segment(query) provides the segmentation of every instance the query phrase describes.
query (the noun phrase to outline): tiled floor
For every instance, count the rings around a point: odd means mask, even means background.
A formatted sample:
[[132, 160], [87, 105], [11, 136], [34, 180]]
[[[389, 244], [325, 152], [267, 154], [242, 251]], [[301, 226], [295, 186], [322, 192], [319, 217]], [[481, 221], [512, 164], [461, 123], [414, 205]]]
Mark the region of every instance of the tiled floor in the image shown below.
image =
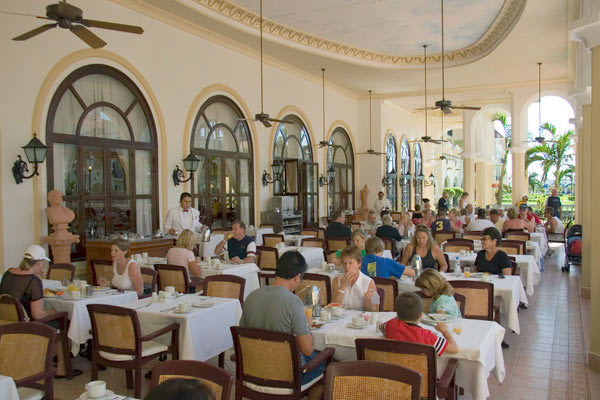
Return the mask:
[[[542, 274], [542, 279], [530, 301], [529, 308], [520, 310], [519, 314], [521, 330], [520, 336], [508, 331], [505, 337], [511, 348], [504, 350], [506, 373], [505, 381], [500, 385], [492, 375], [488, 380], [492, 399], [496, 400], [511, 399], [564, 399], [568, 400], [591, 399], [600, 399], [600, 374], [589, 371], [586, 367], [586, 356], [589, 343], [589, 302], [579, 296], [579, 282], [580, 270], [572, 267], [570, 273], [562, 273], [559, 269], [565, 257], [561, 248], [557, 248], [554, 257], [545, 260], [545, 270]], [[75, 367], [84, 370], [84, 374], [72, 381], [55, 380], [55, 394], [58, 399], [76, 399], [84, 390], [84, 384], [90, 380], [90, 362], [79, 357], [75, 361]], [[125, 390], [125, 376], [123, 371], [110, 369], [100, 372], [100, 379], [107, 381], [108, 387], [118, 393], [133, 395], [132, 391]], [[143, 396], [147, 392], [149, 380], [143, 379]], [[233, 370], [233, 366], [227, 358], [226, 369]], [[216, 365], [216, 358], [209, 362]]]

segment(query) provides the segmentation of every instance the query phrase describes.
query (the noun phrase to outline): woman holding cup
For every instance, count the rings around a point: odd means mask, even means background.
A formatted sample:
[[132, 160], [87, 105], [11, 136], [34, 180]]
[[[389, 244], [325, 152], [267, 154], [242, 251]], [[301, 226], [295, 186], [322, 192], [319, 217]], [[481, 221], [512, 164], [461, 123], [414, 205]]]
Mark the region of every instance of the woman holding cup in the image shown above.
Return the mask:
[[[113, 272], [112, 285], [116, 288], [123, 290], [135, 290], [140, 297], [144, 292], [144, 285], [139, 264], [130, 257], [130, 245], [128, 240], [122, 239], [114, 239], [111, 244], [111, 257], [113, 261]], [[109, 282], [105, 278], [100, 278], [99, 282], [101, 286], [109, 286]]]
[[349, 247], [341, 251], [340, 258], [344, 268], [344, 274], [337, 276], [333, 282], [333, 291], [332, 302], [342, 304], [345, 308], [367, 311], [378, 311], [380, 300], [376, 290], [376, 285], [372, 279], [360, 271], [362, 262], [361, 251], [355, 247]]

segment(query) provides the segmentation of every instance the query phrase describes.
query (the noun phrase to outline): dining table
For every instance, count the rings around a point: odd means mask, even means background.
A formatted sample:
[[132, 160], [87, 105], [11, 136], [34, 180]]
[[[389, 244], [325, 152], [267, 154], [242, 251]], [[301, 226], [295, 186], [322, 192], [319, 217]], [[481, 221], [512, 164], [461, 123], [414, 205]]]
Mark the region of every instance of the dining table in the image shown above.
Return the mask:
[[50, 289], [54, 290], [62, 286], [62, 285], [61, 281], [56, 280], [42, 279], [42, 283], [43, 289]]
[[302, 240], [306, 238], [313, 238], [316, 236], [314, 235], [305, 235], [289, 234], [285, 234], [284, 236], [284, 240], [286, 244], [286, 245], [291, 246], [300, 247], [302, 244]]
[[59, 312], [67, 312], [70, 323], [67, 335], [72, 342], [71, 353], [78, 354], [80, 345], [86, 343], [91, 337], [91, 323], [88, 311], [86, 306], [89, 304], [100, 304], [120, 306], [126, 303], [132, 302], [138, 298], [136, 291], [122, 291], [108, 288], [100, 290], [95, 290], [93, 296], [89, 297], [82, 297], [78, 299], [72, 299], [69, 294], [62, 296], [44, 297], [44, 309], [53, 309]]
[[298, 251], [304, 257], [308, 267], [309, 268], [321, 267], [321, 263], [325, 260], [324, 256], [324, 252], [322, 248], [312, 247], [304, 247], [288, 246], [282, 245], [284, 246], [278, 246], [278, 251], [280, 258], [282, 254], [288, 251]]
[[[172, 323], [179, 323], [179, 359], [206, 361], [233, 347], [232, 338], [229, 327], [238, 325], [243, 310], [238, 299], [202, 296], [197, 294], [180, 295], [166, 302], [154, 301], [150, 298], [133, 301], [122, 305], [136, 310], [140, 324], [142, 334], [148, 334]], [[165, 345], [170, 345], [171, 335], [164, 335], [154, 340]], [[188, 303], [191, 307], [190, 312], [180, 312], [178, 306], [182, 303]]]
[[[19, 393], [13, 378], [9, 376], [0, 375], [0, 398], [7, 400], [19, 400], [20, 398]], [[24, 395], [23, 398], [27, 398]], [[26, 389], [28, 388], [23, 388]]]
[[[216, 233], [212, 233], [208, 242], [199, 242], [199, 253], [204, 259], [215, 256], [215, 250], [218, 244], [225, 239], [225, 233], [218, 232]], [[262, 246], [264, 242], [263, 239], [263, 234], [273, 234], [273, 228], [268, 228], [249, 228], [245, 231], [247, 235], [253, 237], [257, 246]]]
[[[490, 396], [488, 378], [491, 372], [500, 384], [506, 375], [501, 344], [506, 330], [494, 321], [490, 321], [470, 319], [461, 319], [461, 334], [451, 333], [458, 346], [459, 350], [456, 354], [445, 353], [437, 359], [437, 374], [439, 378], [449, 359], [458, 359], [458, 364], [455, 381], [457, 386], [462, 388], [476, 400], [482, 400]], [[361, 315], [361, 311], [345, 310], [343, 315], [338, 319], [325, 323], [320, 329], [311, 329], [315, 349], [321, 351], [327, 347], [333, 347], [335, 351], [334, 358], [338, 361], [351, 361], [357, 359], [355, 344], [355, 338], [384, 338], [381, 332], [376, 329], [376, 323], [370, 324], [363, 328], [358, 329], [352, 327], [352, 316]], [[370, 313], [377, 322], [385, 322], [397, 316], [395, 312], [380, 312]], [[419, 323], [421, 327], [436, 332], [432, 326]], [[450, 331], [453, 327], [453, 323], [448, 323]]]

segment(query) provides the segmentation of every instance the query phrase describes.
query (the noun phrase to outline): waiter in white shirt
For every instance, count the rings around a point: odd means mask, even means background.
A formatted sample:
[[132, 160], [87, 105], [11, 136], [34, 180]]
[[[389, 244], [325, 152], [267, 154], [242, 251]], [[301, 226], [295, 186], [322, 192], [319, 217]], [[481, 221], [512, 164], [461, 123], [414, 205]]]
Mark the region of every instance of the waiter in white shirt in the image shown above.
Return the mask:
[[381, 215], [381, 213], [384, 209], [388, 209], [391, 210], [392, 207], [390, 202], [388, 198], [384, 198], [384, 192], [379, 190], [378, 195], [378, 199], [375, 201], [373, 209], [376, 211], [378, 217], [382, 216]]
[[180, 206], [169, 209], [164, 225], [164, 231], [169, 234], [173, 235], [185, 229], [189, 229], [195, 232], [201, 232], [202, 226], [199, 219], [200, 215], [199, 211], [191, 206], [192, 202], [192, 197], [190, 193], [185, 192], [180, 195]]

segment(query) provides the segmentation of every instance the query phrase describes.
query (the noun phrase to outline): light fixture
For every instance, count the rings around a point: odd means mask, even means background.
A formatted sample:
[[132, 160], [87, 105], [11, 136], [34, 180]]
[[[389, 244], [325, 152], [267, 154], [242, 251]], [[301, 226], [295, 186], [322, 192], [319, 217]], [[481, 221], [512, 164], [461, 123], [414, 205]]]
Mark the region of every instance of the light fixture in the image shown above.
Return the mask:
[[406, 173], [401, 175], [404, 184], [409, 183], [412, 178], [412, 174], [409, 172]]
[[333, 184], [335, 180], [336, 174], [336, 172], [332, 165], [327, 171], [327, 177], [325, 177], [322, 173], [319, 178], [319, 183], [320, 187], [321, 187]]
[[387, 175], [382, 178], [382, 185], [386, 186], [394, 184], [397, 177], [397, 174], [394, 168]]
[[184, 171], [180, 169], [177, 164], [176, 167], [173, 171], [172, 177], [175, 186], [188, 181], [193, 180], [194, 173], [198, 169], [200, 161], [194, 154], [190, 153], [187, 157], [182, 160], [184, 165], [185, 170], [189, 172], [190, 176], [186, 179], [184, 179]]
[[268, 184], [271, 184], [281, 180], [283, 173], [283, 164], [281, 163], [275, 163], [271, 165], [273, 176], [270, 175], [265, 169], [263, 172], [262, 179], [262, 183], [264, 187], [268, 186]]
[[33, 170], [31, 174], [27, 176], [23, 174], [29, 171], [27, 162], [23, 161], [20, 155], [16, 156], [19, 158], [14, 163], [12, 168], [13, 176], [17, 184], [22, 183], [23, 179], [28, 179], [39, 174], [38, 169], [38, 164], [43, 163], [46, 157], [48, 146], [45, 145], [37, 138], [35, 132], [32, 138], [27, 145], [22, 147], [25, 153], [28, 162], [33, 165]]
[[431, 173], [429, 177], [429, 181], [427, 181], [422, 173], [418, 176], [418, 179], [422, 181], [425, 186], [428, 186], [435, 185], [435, 177], [433, 173]]

